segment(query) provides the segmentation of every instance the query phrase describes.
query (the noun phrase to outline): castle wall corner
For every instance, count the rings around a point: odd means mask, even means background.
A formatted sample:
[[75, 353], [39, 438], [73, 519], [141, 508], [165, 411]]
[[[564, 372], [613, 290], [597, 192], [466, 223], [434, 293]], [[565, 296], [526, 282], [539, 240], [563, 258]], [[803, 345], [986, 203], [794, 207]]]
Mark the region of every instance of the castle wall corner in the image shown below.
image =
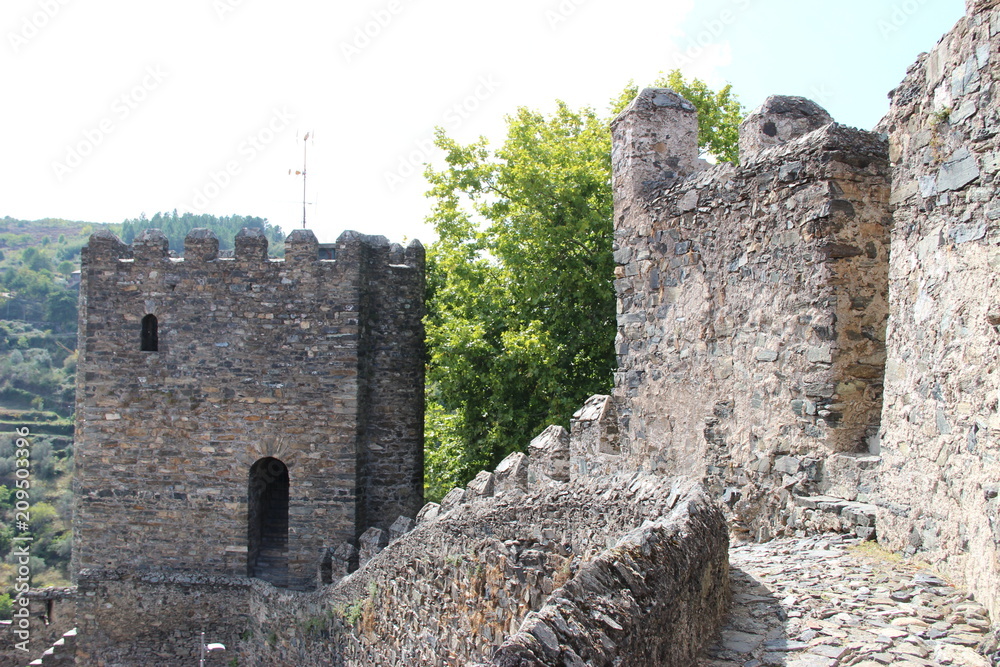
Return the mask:
[[[712, 495], [729, 498], [735, 528], [760, 539], [788, 529], [792, 496], [813, 494], [821, 480], [823, 460], [837, 452], [867, 452], [877, 435], [881, 407], [889, 233], [889, 170], [885, 142], [875, 135], [830, 123], [814, 128], [817, 111], [809, 122], [782, 122], [774, 144], [756, 146], [748, 166], [720, 165], [684, 176], [641, 175], [643, 187], [616, 191], [615, 244], [619, 366], [615, 383], [624, 454], [633, 466], [669, 474], [689, 474], [706, 479]], [[631, 133], [615, 132], [615, 154], [632, 156], [614, 163], [616, 183], [630, 183], [629, 164], [656, 165], [654, 144], [631, 140], [675, 116], [668, 108], [661, 118], [636, 114]], [[765, 120], [781, 109], [819, 108], [800, 99], [772, 98], [756, 114]], [[618, 126], [628, 126], [627, 110]]]

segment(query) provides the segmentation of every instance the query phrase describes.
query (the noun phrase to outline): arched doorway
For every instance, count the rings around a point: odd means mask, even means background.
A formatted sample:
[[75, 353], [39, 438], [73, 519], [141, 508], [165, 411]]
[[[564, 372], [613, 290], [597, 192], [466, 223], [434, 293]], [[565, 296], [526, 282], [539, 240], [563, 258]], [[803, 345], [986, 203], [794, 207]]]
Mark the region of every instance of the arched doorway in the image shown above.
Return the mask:
[[287, 586], [288, 571], [287, 562], [289, 487], [288, 469], [282, 461], [272, 457], [266, 457], [257, 461], [250, 469], [248, 487], [248, 576], [259, 578], [281, 587]]

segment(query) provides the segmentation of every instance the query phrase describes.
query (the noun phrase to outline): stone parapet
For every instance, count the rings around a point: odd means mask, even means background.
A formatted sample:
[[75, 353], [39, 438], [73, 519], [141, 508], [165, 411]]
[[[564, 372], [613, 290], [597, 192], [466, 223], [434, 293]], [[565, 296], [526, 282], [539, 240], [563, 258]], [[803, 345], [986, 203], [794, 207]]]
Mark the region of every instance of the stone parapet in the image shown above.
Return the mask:
[[[668, 474], [683, 473], [706, 479], [711, 493], [730, 497], [735, 528], [764, 538], [783, 529], [793, 494], [812, 494], [821, 480], [821, 461], [834, 452], [868, 451], [876, 441], [881, 409], [889, 234], [889, 168], [885, 141], [875, 134], [830, 123], [811, 129], [827, 116], [818, 106], [800, 98], [771, 98], [744, 126], [744, 132], [771, 117], [779, 127], [770, 146], [758, 141], [742, 166], [719, 165], [682, 179], [647, 179], [652, 185], [637, 197], [616, 200], [615, 244], [619, 366], [614, 393], [621, 426], [623, 458], [632, 466]], [[631, 124], [672, 122], [673, 112], [666, 109], [663, 120], [641, 115]], [[796, 462], [794, 469], [779, 464], [783, 457]], [[620, 132], [615, 141], [631, 141]]]
[[[305, 667], [334, 664], [371, 667], [410, 664], [441, 666], [483, 661], [523, 643], [524, 633], [546, 635], [539, 622], [559, 636], [553, 655], [549, 646], [541, 664], [571, 664], [574, 653], [590, 664], [604, 664], [598, 657], [630, 664], [688, 665], [721, 621], [728, 600], [727, 535], [723, 515], [696, 483], [685, 479], [636, 474], [558, 483], [548, 482], [526, 493], [516, 490], [470, 499], [399, 537], [355, 573], [322, 593], [292, 595], [284, 606], [273, 604], [255, 614], [253, 634], [266, 636], [274, 630], [275, 641], [245, 646], [240, 665], [296, 664]], [[553, 616], [567, 604], [579, 605], [586, 600], [602, 613], [573, 614], [574, 637], [564, 637]], [[333, 615], [316, 614], [315, 595], [322, 595], [322, 609], [333, 609]], [[601, 632], [609, 633], [615, 642], [600, 641]]]
[[694, 664], [707, 638], [715, 633], [729, 605], [727, 543], [722, 515], [699, 489], [685, 496], [676, 508], [662, 518], [648, 522], [621, 537], [614, 546], [580, 567], [574, 577], [554, 592], [538, 610], [528, 614], [517, 630], [487, 661], [472, 667], [501, 666], [516, 664], [546, 666], [618, 664], [655, 665], [666, 667], [687, 667]]

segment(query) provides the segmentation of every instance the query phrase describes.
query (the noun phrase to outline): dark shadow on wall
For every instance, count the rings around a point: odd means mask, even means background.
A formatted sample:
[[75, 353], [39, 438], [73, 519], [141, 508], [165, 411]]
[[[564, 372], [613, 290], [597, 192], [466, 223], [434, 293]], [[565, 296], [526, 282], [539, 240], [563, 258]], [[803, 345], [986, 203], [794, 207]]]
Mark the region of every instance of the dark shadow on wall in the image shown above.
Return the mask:
[[248, 486], [248, 576], [263, 579], [279, 587], [285, 587], [288, 583], [287, 543], [288, 539], [289, 478], [287, 466], [278, 459], [268, 457], [259, 460], [251, 467]]

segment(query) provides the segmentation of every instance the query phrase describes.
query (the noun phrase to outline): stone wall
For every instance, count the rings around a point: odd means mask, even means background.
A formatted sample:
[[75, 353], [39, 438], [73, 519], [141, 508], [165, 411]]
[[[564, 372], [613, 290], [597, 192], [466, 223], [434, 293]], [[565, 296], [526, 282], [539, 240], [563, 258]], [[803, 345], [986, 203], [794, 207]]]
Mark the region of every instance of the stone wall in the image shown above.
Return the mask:
[[[193, 230], [186, 240], [184, 259], [169, 257], [165, 236], [151, 229], [127, 247], [107, 231], [94, 234], [83, 256], [75, 461], [74, 572], [85, 567], [133, 567], [234, 575], [248, 573], [248, 475], [254, 463], [271, 456], [287, 465], [288, 475], [287, 586], [308, 586], [314, 581], [316, 561], [328, 545], [354, 541], [369, 525], [387, 526], [401, 513], [413, 516], [422, 503], [423, 250], [416, 241], [406, 250], [383, 239], [345, 232], [335, 246], [336, 259], [318, 261], [318, 245], [312, 233], [298, 229], [287, 238], [285, 261], [268, 259], [266, 238], [251, 229], [237, 235], [234, 259], [218, 258], [218, 240], [207, 230]], [[140, 331], [148, 315], [156, 317], [156, 351], [143, 350]]]
[[728, 561], [720, 513], [700, 490], [685, 499], [683, 507], [624, 535], [614, 547], [588, 562], [536, 612], [527, 615], [516, 634], [509, 638], [483, 666], [543, 665], [581, 667], [588, 665], [656, 665], [662, 667], [687, 667], [695, 663], [706, 638], [712, 636], [728, 605]]
[[204, 664], [219, 667], [231, 663], [240, 641], [249, 628], [250, 593], [255, 580], [244, 577], [152, 573], [121, 568], [113, 570], [84, 570], [78, 575], [76, 664], [91, 667], [174, 667], [179, 664], [198, 665], [202, 631], [207, 643], [223, 643], [228, 650], [208, 653]]
[[[584, 664], [572, 660], [635, 660], [648, 655], [675, 655], [678, 661], [655, 664], [684, 664], [718, 625], [728, 600], [727, 540], [722, 514], [690, 480], [639, 474], [548, 484], [526, 491], [513, 477], [504, 479], [485, 496], [465, 489], [460, 502], [426, 513], [420, 526], [393, 542], [364, 566], [322, 595], [276, 591], [254, 603], [254, 635], [267, 640], [245, 644], [241, 665], [451, 665], [487, 659], [510, 638], [515, 643], [524, 641], [523, 633], [541, 635], [565, 600], [607, 598], [569, 620], [576, 635], [556, 640], [554, 653], [543, 664]], [[618, 581], [610, 592], [604, 573], [626, 567], [634, 574]], [[600, 638], [602, 632], [620, 641], [586, 648], [586, 641]]]
[[892, 199], [894, 206], [887, 365], [878, 518], [880, 541], [892, 549], [915, 553], [965, 582], [996, 618], [1000, 608], [1000, 420], [998, 409], [1000, 345], [1000, 179], [1000, 130], [997, 99], [1000, 65], [1000, 12], [993, 2], [969, 2], [969, 14], [908, 70], [905, 80], [891, 94], [891, 109], [877, 129], [888, 133], [893, 167]]
[[[423, 381], [425, 364], [423, 323], [425, 290], [423, 271], [412, 270], [424, 266], [424, 251], [419, 242], [412, 242], [407, 250], [398, 244], [375, 245], [370, 242], [359, 247], [363, 252], [362, 297], [361, 364], [363, 383], [360, 388], [359, 409], [361, 415], [358, 459], [359, 495], [358, 535], [372, 525], [386, 530], [399, 516], [414, 517], [423, 504], [423, 426], [424, 404]], [[341, 252], [338, 257], [348, 262], [355, 261]]]
[[874, 134], [834, 124], [824, 110], [802, 98], [771, 98], [740, 127], [741, 165], [707, 166], [697, 158], [695, 109], [668, 90], [646, 89], [612, 125], [615, 208], [615, 242], [619, 369], [615, 389], [621, 424], [621, 456], [640, 469], [705, 478], [713, 495], [732, 505], [735, 530], [763, 539], [786, 529], [792, 496], [816, 493], [822, 484], [825, 462], [836, 452], [852, 456], [868, 452], [877, 434], [881, 407], [890, 215], [888, 210], [889, 174], [885, 142]]

